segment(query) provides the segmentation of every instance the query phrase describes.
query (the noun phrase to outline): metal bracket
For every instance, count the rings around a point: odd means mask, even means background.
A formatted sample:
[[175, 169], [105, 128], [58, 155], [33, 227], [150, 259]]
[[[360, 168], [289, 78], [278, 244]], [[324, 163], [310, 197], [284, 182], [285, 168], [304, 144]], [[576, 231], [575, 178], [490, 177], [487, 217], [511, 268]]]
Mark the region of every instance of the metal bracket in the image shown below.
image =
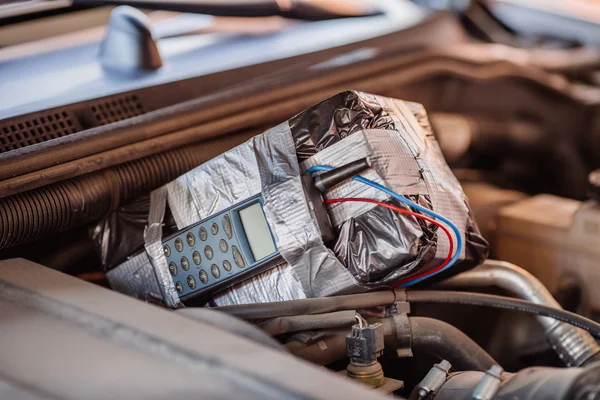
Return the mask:
[[386, 336], [387, 342], [385, 348], [387, 354], [393, 357], [412, 357], [412, 339], [410, 326], [410, 322], [407, 315], [410, 313], [410, 304], [403, 299], [400, 301], [396, 301], [394, 304], [387, 306], [385, 311], [388, 331], [390, 334]]

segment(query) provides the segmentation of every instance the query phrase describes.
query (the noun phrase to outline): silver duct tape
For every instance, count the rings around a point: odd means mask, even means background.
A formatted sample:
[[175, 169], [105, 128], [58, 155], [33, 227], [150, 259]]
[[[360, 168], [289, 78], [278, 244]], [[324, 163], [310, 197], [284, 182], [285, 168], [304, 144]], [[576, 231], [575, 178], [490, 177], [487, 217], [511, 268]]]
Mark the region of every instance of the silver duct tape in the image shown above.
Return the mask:
[[[395, 131], [375, 130], [365, 130], [357, 132], [341, 141], [328, 147], [302, 163], [302, 170], [306, 170], [310, 167], [316, 165], [340, 166], [359, 159], [368, 158], [373, 168], [360, 175], [381, 184], [394, 182], [394, 190], [401, 194], [427, 194], [427, 189], [414, 155], [410, 151], [402, 137], [403, 133]], [[383, 201], [388, 200], [389, 196], [381, 191], [356, 181], [350, 180], [329, 190], [326, 195], [327, 199], [353, 197], [363, 197]], [[338, 226], [349, 219], [376, 207], [376, 205], [369, 203], [351, 203], [333, 203], [329, 209], [333, 224]], [[385, 180], [380, 177], [385, 176]]]
[[182, 305], [167, 267], [167, 261], [163, 250], [162, 241], [162, 225], [165, 214], [167, 191], [164, 186], [151, 193], [150, 200], [150, 207], [148, 220], [148, 224], [144, 232], [145, 249], [149, 260], [153, 268], [158, 287], [161, 293], [166, 306], [172, 308], [176, 308]]
[[[366, 138], [362, 132], [356, 132], [343, 140], [324, 149], [305, 161], [300, 166], [300, 170], [304, 172], [314, 165], [337, 166], [344, 165], [350, 162], [368, 157], [370, 156]], [[324, 196], [326, 199], [357, 197], [364, 197], [384, 201], [388, 196], [384, 193], [376, 189], [355, 181], [349, 180], [330, 189]], [[370, 203], [336, 203], [328, 206], [330, 217], [334, 226], [339, 226], [349, 218], [363, 213], [377, 206]], [[360, 175], [377, 182], [383, 183], [381, 179], [374, 170], [371, 169]]]
[[[461, 232], [465, 231], [468, 220], [468, 206], [460, 185], [449, 169], [434, 138], [424, 108], [419, 104], [384, 98], [378, 98], [394, 121], [396, 130], [369, 129], [357, 132], [321, 151], [301, 164], [303, 169], [319, 164], [337, 166], [366, 157], [370, 160], [372, 169], [361, 175], [382, 184], [403, 195], [429, 195], [434, 210], [452, 220]], [[417, 246], [423, 233], [415, 221], [405, 217], [401, 221], [390, 216], [378, 218], [379, 214], [388, 212], [373, 210], [376, 205], [365, 203], [338, 203], [330, 206], [330, 211], [334, 225], [339, 227], [335, 253], [361, 282], [360, 286], [368, 288], [394, 282], [411, 272], [419, 263], [418, 251], [428, 251]], [[333, 188], [327, 193], [326, 198], [363, 197], [388, 200], [388, 195], [355, 181], [350, 181]], [[435, 255], [422, 270], [428, 269], [440, 263], [449, 250], [449, 241], [445, 235], [438, 234]], [[358, 217], [369, 211], [368, 218]], [[377, 279], [378, 284], [367, 283]], [[392, 265], [401, 266], [396, 268], [388, 268]], [[379, 268], [372, 267], [379, 264], [383, 267]], [[464, 248], [460, 258], [465, 256]], [[353, 223], [343, 224], [352, 219]]]
[[[468, 223], [469, 211], [467, 200], [460, 184], [445, 161], [440, 148], [436, 140], [426, 140], [431, 131], [421, 125], [409, 107], [402, 101], [386, 98], [382, 99], [390, 109], [395, 110], [394, 115], [402, 116], [408, 123], [405, 127], [410, 137], [414, 139], [417, 152], [415, 157], [422, 174], [435, 211], [452, 221], [457, 227], [461, 234], [462, 242], [466, 242], [464, 234]], [[448, 239], [440, 234], [437, 253], [439, 255], [447, 253], [449, 245]], [[466, 247], [463, 247], [460, 258], [464, 258]], [[390, 186], [395, 189], [394, 181], [389, 181]], [[422, 113], [426, 116], [424, 108]]]
[[182, 229], [211, 215], [236, 204], [261, 192], [260, 176], [253, 143], [254, 138], [240, 145], [179, 177], [167, 185], [169, 205], [178, 229]]
[[[371, 230], [371, 237], [365, 236], [364, 247], [369, 249], [357, 266], [349, 270], [323, 242], [318, 228], [310, 213], [300, 176], [310, 166], [320, 164], [339, 166], [368, 156], [372, 167], [362, 175], [405, 195], [428, 195], [435, 211], [449, 218], [464, 232], [468, 217], [468, 209], [463, 192], [445, 162], [432, 133], [424, 108], [418, 104], [377, 97], [378, 101], [394, 121], [396, 130], [370, 129], [356, 132], [323, 149], [300, 165], [297, 160], [296, 149], [288, 121], [215, 158], [181, 176], [166, 186], [166, 196], [178, 230], [262, 192], [264, 209], [280, 253], [287, 262], [214, 295], [214, 303], [221, 305], [277, 301], [358, 292], [390, 284], [413, 271], [429, 249], [417, 246], [423, 232], [415, 219], [386, 215], [381, 217], [382, 221], [394, 221], [374, 243], [374, 231], [380, 229], [370, 217], [390, 211], [377, 209], [371, 204], [352, 203], [331, 205], [330, 212], [341, 238], [335, 250], [338, 255], [344, 252], [339, 246], [349, 234], [347, 221], [360, 219], [366, 212], [370, 218], [354, 225], [366, 231]], [[168, 305], [173, 306], [173, 287], [156, 229], [148, 233], [146, 247], [157, 274], [151, 275], [152, 268], [141, 258], [132, 259], [108, 273], [114, 286], [138, 297], [152, 297], [159, 293], [166, 293]], [[387, 194], [357, 182], [349, 181], [334, 188], [327, 194], [327, 198], [350, 197], [364, 197], [388, 201]], [[447, 252], [449, 244], [444, 235], [438, 235], [437, 251], [423, 270], [438, 264]], [[381, 257], [397, 266], [390, 271], [369, 271], [371, 257]], [[377, 283], [365, 282], [374, 277]], [[144, 279], [150, 280], [138, 285]]]
[[283, 301], [295, 299], [302, 299], [307, 297], [298, 279], [295, 275], [292, 268], [286, 263], [283, 263], [274, 268], [231, 287], [221, 292], [217, 293], [213, 296], [214, 303], [218, 306], [267, 302]]
[[415, 118], [418, 124], [425, 132], [429, 136], [434, 136], [433, 128], [432, 128], [427, 112], [425, 108], [422, 104], [408, 101], [403, 101], [403, 103], [406, 107], [412, 114]]
[[293, 269], [308, 297], [326, 296], [343, 292], [355, 286], [355, 280], [323, 242], [321, 233], [311, 215], [301, 180], [294, 142], [288, 124], [284, 123], [260, 136], [254, 142], [260, 172], [265, 213], [272, 229], [280, 252]]
[[[429, 247], [420, 247], [420, 242], [423, 232], [415, 218], [406, 217], [398, 218], [393, 211], [379, 209], [375, 204], [349, 202], [332, 204], [329, 210], [335, 225], [338, 226], [338, 237], [334, 250], [338, 257], [350, 271], [353, 278], [357, 278], [359, 287], [369, 289], [395, 282], [413, 270], [420, 262]], [[305, 161], [302, 166], [305, 170], [310, 166], [319, 164], [337, 166], [366, 157], [370, 160], [372, 168], [361, 175], [405, 195], [425, 195], [430, 193], [417, 158], [422, 156], [426, 149], [425, 133], [419, 128], [418, 132], [422, 137], [408, 137], [406, 131], [386, 130], [366, 130], [357, 132], [341, 141], [330, 146]], [[390, 200], [388, 195], [376, 189], [355, 181], [348, 181], [333, 188], [325, 194], [325, 198], [361, 197], [383, 200]], [[443, 238], [438, 238], [438, 246], [435, 254], [447, 254], [439, 248], [444, 249]], [[437, 255], [431, 262], [440, 263]], [[412, 130], [408, 121], [402, 121], [407, 126]], [[368, 216], [360, 217], [368, 211]]]
[[164, 303], [163, 297], [158, 285], [154, 270], [147, 253], [144, 252], [130, 258], [115, 268], [106, 273], [106, 277], [111, 287], [116, 291], [133, 296], [145, 301], [156, 303]]
[[289, 264], [267, 271], [213, 296], [213, 301], [219, 305], [288, 300], [307, 297], [323, 296], [360, 290], [352, 276], [322, 241], [320, 232], [310, 213], [300, 176], [300, 172], [294, 144], [288, 123], [284, 123], [187, 173], [167, 185], [169, 204], [178, 228], [181, 229], [258, 193], [262, 193], [264, 210], [280, 253]]

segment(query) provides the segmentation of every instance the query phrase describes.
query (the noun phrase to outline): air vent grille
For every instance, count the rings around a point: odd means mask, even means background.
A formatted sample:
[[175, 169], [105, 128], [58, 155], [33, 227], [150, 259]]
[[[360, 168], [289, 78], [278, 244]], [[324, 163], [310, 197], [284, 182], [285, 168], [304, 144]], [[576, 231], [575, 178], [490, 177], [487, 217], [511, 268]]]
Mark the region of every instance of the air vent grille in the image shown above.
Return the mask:
[[107, 124], [123, 120], [146, 113], [145, 112], [142, 105], [137, 96], [133, 95], [130, 95], [97, 103], [91, 106], [91, 110], [95, 119], [94, 123], [98, 126]]
[[85, 130], [105, 125], [137, 116], [146, 112], [138, 96], [134, 94], [128, 94], [106, 98], [101, 100], [89, 101], [66, 107], [13, 118], [0, 122], [0, 153], [14, 150], [61, 137]]
[[71, 134], [81, 130], [81, 128], [76, 118], [67, 111], [56, 111], [48, 114], [40, 114], [34, 117], [17, 121], [13, 121], [2, 124], [0, 122], [0, 152], [6, 152], [31, 145]]

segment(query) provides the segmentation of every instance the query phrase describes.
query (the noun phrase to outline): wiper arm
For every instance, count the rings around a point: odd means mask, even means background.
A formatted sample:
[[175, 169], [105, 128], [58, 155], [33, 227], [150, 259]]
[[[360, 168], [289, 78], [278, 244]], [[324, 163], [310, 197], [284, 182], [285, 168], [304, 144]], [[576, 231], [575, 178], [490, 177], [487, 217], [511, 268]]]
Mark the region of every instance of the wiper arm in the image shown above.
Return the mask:
[[82, 6], [105, 5], [127, 5], [139, 8], [205, 14], [217, 16], [259, 17], [272, 16], [279, 16], [292, 19], [311, 20], [324, 20], [378, 15], [382, 13], [372, 2], [364, 0], [74, 0], [73, 4]]

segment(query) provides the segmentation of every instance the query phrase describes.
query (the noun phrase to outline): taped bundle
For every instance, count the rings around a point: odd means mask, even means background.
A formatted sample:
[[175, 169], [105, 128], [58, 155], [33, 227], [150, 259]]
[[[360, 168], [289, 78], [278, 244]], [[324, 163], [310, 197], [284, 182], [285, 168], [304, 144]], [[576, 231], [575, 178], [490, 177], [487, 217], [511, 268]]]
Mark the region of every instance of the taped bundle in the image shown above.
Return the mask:
[[[262, 194], [264, 211], [278, 249], [285, 263], [212, 295], [211, 304], [225, 305], [286, 300], [360, 292], [391, 285], [400, 279], [430, 270], [441, 263], [450, 248], [448, 238], [438, 234], [436, 227], [425, 221], [368, 203], [339, 203], [328, 206], [329, 215], [335, 231], [335, 240], [325, 244], [313, 211], [315, 199], [307, 194], [303, 179], [307, 169], [315, 165], [340, 166], [366, 157], [372, 167], [361, 175], [387, 187], [424, 207], [443, 215], [458, 227], [464, 246], [457, 263], [445, 274], [451, 274], [479, 264], [487, 257], [488, 245], [480, 234], [460, 185], [446, 164], [433, 134], [424, 108], [419, 104], [352, 91], [346, 91], [324, 101], [237, 147], [199, 166], [152, 193], [149, 199], [138, 200], [137, 207], [125, 207], [110, 215], [93, 229], [94, 238], [101, 249], [109, 280], [114, 289], [150, 301], [160, 302], [169, 307], [181, 307], [160, 241], [167, 231], [180, 230], [257, 194]], [[324, 198], [357, 197], [375, 199], [407, 208], [376, 189], [351, 180], [334, 187], [324, 194]], [[135, 229], [128, 225], [127, 233], [136, 239], [126, 246], [132, 254], [136, 248], [143, 248], [142, 252], [132, 256], [122, 249], [123, 220], [135, 220]], [[139, 214], [144, 204], [148, 204], [146, 224], [142, 235]], [[110, 252], [117, 242], [120, 246], [117, 253]]]

